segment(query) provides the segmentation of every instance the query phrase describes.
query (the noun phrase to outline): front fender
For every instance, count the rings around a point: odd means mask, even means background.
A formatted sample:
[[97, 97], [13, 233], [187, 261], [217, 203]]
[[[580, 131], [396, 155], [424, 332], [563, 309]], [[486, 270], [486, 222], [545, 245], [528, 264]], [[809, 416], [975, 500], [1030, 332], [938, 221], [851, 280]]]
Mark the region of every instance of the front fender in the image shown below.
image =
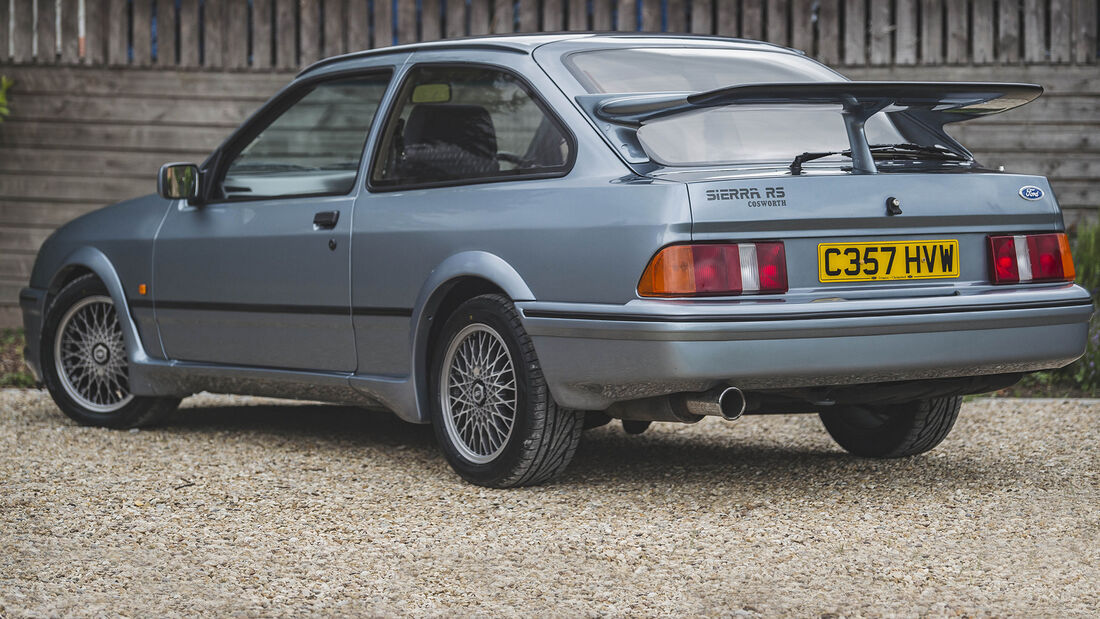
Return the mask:
[[60, 288], [65, 275], [74, 268], [83, 268], [91, 271], [104, 283], [116, 308], [128, 356], [131, 391], [137, 395], [156, 395], [156, 390], [152, 383], [145, 375], [143, 368], [154, 362], [147, 354], [137, 330], [136, 323], [131, 313], [126, 294], [116, 268], [109, 258], [99, 249], [89, 246], [83, 246], [69, 253], [62, 261], [52, 278], [49, 288], [55, 294]]

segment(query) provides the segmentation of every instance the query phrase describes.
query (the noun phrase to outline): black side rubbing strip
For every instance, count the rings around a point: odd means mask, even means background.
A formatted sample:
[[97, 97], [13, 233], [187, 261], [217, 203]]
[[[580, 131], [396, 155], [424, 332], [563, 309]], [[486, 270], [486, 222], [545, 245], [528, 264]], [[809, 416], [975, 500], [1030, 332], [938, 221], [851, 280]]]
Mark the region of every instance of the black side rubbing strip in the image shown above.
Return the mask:
[[[312, 314], [321, 315], [391, 316], [404, 317], [411, 317], [413, 311], [409, 308], [363, 307], [299, 305], [293, 304], [252, 304], [178, 301], [156, 301], [157, 309], [262, 313]], [[136, 308], [153, 308], [154, 302], [148, 299], [130, 299], [130, 306]]]

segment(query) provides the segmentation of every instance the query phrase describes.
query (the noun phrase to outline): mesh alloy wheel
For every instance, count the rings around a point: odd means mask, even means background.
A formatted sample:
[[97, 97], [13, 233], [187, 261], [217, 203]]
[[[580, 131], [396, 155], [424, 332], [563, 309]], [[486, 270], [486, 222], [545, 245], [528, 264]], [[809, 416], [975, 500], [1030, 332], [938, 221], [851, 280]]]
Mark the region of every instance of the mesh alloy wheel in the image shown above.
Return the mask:
[[97, 295], [83, 298], [71, 306], [61, 319], [55, 334], [54, 349], [55, 368], [62, 388], [74, 402], [90, 411], [98, 413], [111, 413], [121, 409], [134, 399], [129, 388], [127, 362], [121, 327], [113, 303], [109, 296]]
[[517, 403], [516, 378], [512, 357], [500, 335], [488, 325], [476, 323], [467, 326], [454, 336], [447, 350], [442, 367], [440, 399], [446, 430], [458, 452], [470, 462], [481, 464], [493, 461], [505, 448], [515, 426]]

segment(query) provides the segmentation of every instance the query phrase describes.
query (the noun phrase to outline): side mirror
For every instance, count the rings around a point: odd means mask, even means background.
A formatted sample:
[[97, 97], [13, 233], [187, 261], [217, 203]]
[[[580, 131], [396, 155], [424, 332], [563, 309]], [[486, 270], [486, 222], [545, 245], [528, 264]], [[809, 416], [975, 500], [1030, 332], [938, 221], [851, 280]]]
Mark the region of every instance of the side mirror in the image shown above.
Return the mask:
[[157, 191], [161, 197], [172, 200], [185, 199], [189, 200], [197, 197], [198, 191], [199, 169], [194, 163], [167, 163], [160, 168], [157, 181]]

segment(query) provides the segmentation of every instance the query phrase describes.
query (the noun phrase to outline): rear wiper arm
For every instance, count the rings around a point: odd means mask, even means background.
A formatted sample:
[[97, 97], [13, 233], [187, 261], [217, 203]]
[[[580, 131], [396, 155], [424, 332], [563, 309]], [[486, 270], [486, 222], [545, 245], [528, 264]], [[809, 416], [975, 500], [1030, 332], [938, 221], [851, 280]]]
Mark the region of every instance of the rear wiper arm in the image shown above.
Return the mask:
[[[872, 154], [900, 154], [923, 155], [931, 156], [938, 159], [965, 161], [969, 160], [960, 154], [945, 148], [936, 146], [930, 146], [908, 143], [900, 143], [896, 144], [875, 144], [868, 146]], [[810, 161], [834, 155], [840, 155], [851, 158], [851, 149], [841, 151], [805, 152], [795, 157], [790, 166], [791, 175], [800, 175], [802, 171], [802, 165]]]
[[802, 165], [807, 162], [834, 155], [841, 155], [851, 157], [851, 150], [845, 150], [843, 151], [812, 152], [805, 152], [796, 156], [790, 165], [790, 170], [792, 175], [800, 175], [802, 171]]

